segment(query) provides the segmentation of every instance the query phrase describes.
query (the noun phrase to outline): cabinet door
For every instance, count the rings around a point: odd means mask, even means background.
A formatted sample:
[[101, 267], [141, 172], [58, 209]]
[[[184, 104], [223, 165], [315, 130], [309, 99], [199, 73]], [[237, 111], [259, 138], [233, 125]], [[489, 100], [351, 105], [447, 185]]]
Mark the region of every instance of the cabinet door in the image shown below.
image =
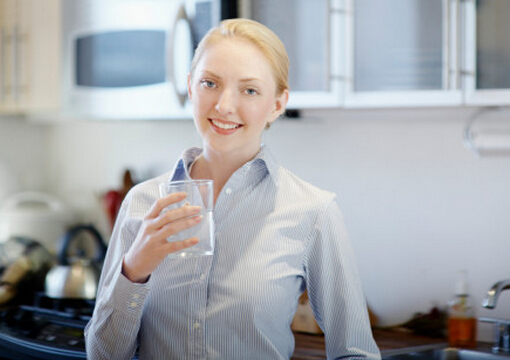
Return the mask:
[[16, 82], [18, 69], [16, 68], [17, 60], [16, 45], [14, 39], [17, 13], [15, 0], [0, 0], [0, 111], [4, 113], [12, 113], [16, 111]]
[[510, 23], [509, 19], [510, 11], [510, 0], [468, 0], [465, 4], [465, 14], [466, 18], [465, 27], [466, 38], [465, 57], [465, 73], [466, 103], [474, 105], [510, 105]]
[[264, 24], [274, 31], [284, 43], [290, 59], [289, 82], [291, 91], [288, 108], [304, 108], [337, 106], [341, 105], [341, 72], [342, 66], [339, 51], [342, 34], [341, 22], [342, 18], [342, 12], [341, 1], [323, 0], [240, 0], [239, 5], [239, 16], [253, 19]]
[[461, 103], [462, 97], [459, 81], [458, 52], [458, 0], [346, 0], [348, 8], [348, 28], [346, 47], [348, 80], [346, 84], [346, 107], [424, 106], [429, 105], [456, 105]]
[[20, 27], [23, 37], [21, 43], [20, 59], [23, 69], [20, 74], [20, 81], [23, 98], [20, 105], [25, 112], [42, 112], [57, 109], [60, 105], [61, 42], [61, 29], [60, 0], [21, 0], [24, 5], [21, 15]]
[[59, 0], [0, 0], [0, 112], [5, 113], [26, 113], [43, 110], [53, 110], [59, 105], [59, 88], [60, 54], [59, 46], [60, 42], [60, 23]]

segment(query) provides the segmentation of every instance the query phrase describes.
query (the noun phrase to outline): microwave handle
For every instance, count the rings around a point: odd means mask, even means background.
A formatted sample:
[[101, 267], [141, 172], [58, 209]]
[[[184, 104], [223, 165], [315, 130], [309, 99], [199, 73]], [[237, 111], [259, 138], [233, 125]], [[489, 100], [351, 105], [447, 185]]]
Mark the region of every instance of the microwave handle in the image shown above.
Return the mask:
[[174, 92], [178, 99], [181, 106], [183, 107], [188, 97], [187, 89], [179, 89], [178, 82], [183, 80], [178, 77], [185, 76], [188, 74], [176, 74], [175, 56], [177, 51], [186, 51], [186, 49], [177, 49], [176, 46], [178, 33], [177, 30], [180, 23], [184, 20], [186, 28], [189, 32], [189, 37], [190, 41], [189, 46], [190, 57], [193, 50], [193, 46], [191, 24], [183, 5], [182, 4], [177, 13], [173, 26], [172, 32], [169, 41], [167, 55], [168, 53], [167, 66], [167, 73], [169, 74], [169, 78], [172, 84]]

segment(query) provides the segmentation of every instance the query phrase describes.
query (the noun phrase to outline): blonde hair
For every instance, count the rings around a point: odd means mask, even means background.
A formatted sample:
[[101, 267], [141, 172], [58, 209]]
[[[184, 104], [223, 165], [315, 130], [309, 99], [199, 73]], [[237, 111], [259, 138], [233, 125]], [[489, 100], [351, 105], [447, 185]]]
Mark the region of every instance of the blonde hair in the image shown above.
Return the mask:
[[222, 21], [219, 26], [211, 29], [199, 43], [194, 55], [191, 65], [191, 75], [192, 77], [196, 67], [206, 48], [226, 38], [237, 38], [246, 40], [260, 49], [270, 64], [274, 74], [276, 85], [276, 92], [279, 95], [289, 88], [288, 83], [288, 77], [289, 59], [284, 45], [275, 33], [265, 26], [260, 23], [253, 20], [237, 18]]

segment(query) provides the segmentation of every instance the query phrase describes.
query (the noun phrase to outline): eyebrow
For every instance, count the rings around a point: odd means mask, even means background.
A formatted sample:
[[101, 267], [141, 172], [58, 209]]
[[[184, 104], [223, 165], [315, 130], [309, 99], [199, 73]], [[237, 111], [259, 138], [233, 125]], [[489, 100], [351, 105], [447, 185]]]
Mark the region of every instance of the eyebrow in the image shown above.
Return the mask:
[[[221, 76], [218, 75], [208, 70], [203, 70], [202, 73], [215, 78], [221, 79]], [[246, 78], [240, 79], [240, 82], [245, 82], [258, 81], [262, 81], [262, 79], [254, 77], [248, 77], [250, 78]]]

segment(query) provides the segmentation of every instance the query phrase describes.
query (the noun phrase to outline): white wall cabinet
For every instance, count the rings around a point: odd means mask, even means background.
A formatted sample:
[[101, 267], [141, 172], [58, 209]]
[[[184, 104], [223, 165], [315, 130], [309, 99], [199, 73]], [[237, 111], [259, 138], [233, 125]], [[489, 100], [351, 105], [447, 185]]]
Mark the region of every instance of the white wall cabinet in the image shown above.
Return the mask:
[[312, 2], [305, 0], [240, 0], [240, 16], [252, 18], [269, 26], [281, 37], [287, 48], [291, 62], [290, 79], [291, 93], [290, 108], [312, 108], [334, 106], [350, 108], [486, 105], [510, 105], [510, 41], [509, 0], [320, 0]]
[[463, 30], [465, 34], [465, 57], [463, 74], [465, 95], [465, 103], [469, 105], [510, 105], [510, 0], [464, 0], [464, 14], [465, 22]]
[[340, 53], [340, 45], [343, 40], [343, 25], [344, 9], [341, 0], [239, 0], [239, 17], [251, 18], [268, 26], [281, 38], [285, 45], [290, 59], [289, 82], [291, 93], [288, 108], [307, 108], [338, 107], [342, 105], [343, 75], [343, 58]]
[[59, 105], [60, 43], [60, 11], [59, 0], [0, 0], [0, 113], [7, 113], [11, 114], [37, 112], [56, 109]]
[[[291, 60], [290, 77], [291, 94], [289, 108], [314, 108], [335, 107], [358, 108], [381, 107], [462, 106], [510, 105], [510, 25], [510, 0], [239, 0], [239, 16], [253, 18], [271, 27], [285, 42]], [[0, 113], [34, 113], [57, 110], [60, 105], [61, 35], [60, 0], [0, 0]]]
[[345, 45], [343, 54], [346, 58], [345, 107], [404, 107], [480, 105], [510, 105], [510, 23], [507, 18], [510, 13], [510, 1], [504, 0], [344, 0], [347, 12]]
[[459, 1], [443, 0], [346, 0], [347, 16], [347, 35], [345, 45], [345, 55], [347, 59], [347, 73], [345, 107], [404, 107], [458, 105], [462, 104], [462, 93], [460, 81], [459, 55], [460, 41], [458, 29], [459, 23]]

